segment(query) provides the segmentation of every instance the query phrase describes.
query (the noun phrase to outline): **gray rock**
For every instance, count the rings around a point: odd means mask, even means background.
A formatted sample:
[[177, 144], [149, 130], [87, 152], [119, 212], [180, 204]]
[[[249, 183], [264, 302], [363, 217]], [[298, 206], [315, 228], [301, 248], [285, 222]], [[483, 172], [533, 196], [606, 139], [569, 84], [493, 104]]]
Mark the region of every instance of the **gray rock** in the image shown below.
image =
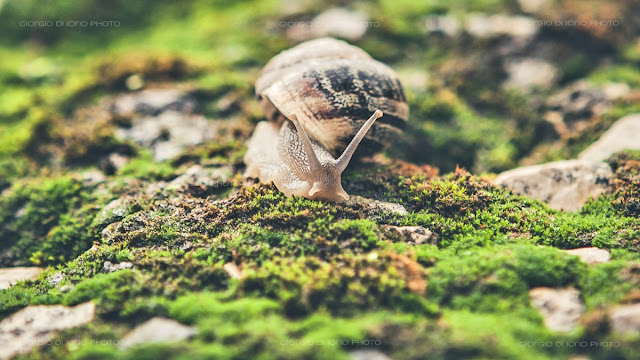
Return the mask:
[[287, 27], [287, 36], [291, 41], [299, 42], [322, 37], [338, 37], [353, 41], [357, 41], [365, 34], [369, 26], [376, 24], [373, 22], [368, 22], [366, 15], [360, 12], [342, 8], [333, 8], [325, 11], [309, 21], [301, 21], [283, 22]]
[[80, 179], [88, 185], [92, 186], [100, 184], [106, 182], [107, 178], [102, 171], [101, 171], [97, 169], [93, 169], [91, 170], [85, 171], [79, 174]]
[[494, 180], [495, 184], [503, 186], [518, 194], [547, 202], [551, 208], [568, 211], [576, 211], [591, 197], [596, 197], [607, 190], [609, 181], [612, 175], [611, 168], [605, 163], [574, 160], [567, 160], [513, 169], [502, 173]]
[[118, 234], [122, 226], [122, 222], [118, 221], [119, 222], [115, 222], [108, 225], [102, 230], [101, 235], [103, 242], [108, 243], [113, 241], [115, 236]]
[[546, 108], [550, 111], [559, 113], [563, 123], [571, 128], [573, 123], [589, 120], [594, 116], [604, 114], [611, 106], [611, 102], [608, 98], [604, 90], [584, 80], [579, 80], [552, 94], [546, 101]]
[[545, 320], [545, 324], [549, 329], [560, 332], [569, 331], [575, 328], [581, 315], [584, 311], [584, 306], [580, 300], [580, 295], [579, 291], [573, 288], [557, 289], [545, 287], [538, 287], [530, 290], [529, 293], [533, 306], [539, 311]]
[[87, 323], [93, 320], [95, 312], [95, 305], [92, 301], [72, 307], [68, 307], [60, 305], [49, 306], [39, 305], [26, 307], [0, 322], [0, 360], [8, 359], [20, 354], [24, 354], [30, 352], [34, 347], [46, 344], [52, 337], [52, 332], [76, 327]]
[[576, 255], [580, 257], [582, 261], [590, 265], [609, 262], [610, 258], [610, 254], [609, 251], [595, 247], [583, 247], [585, 248], [580, 248], [565, 250], [568, 254]]
[[184, 325], [174, 320], [160, 317], [154, 317], [139, 325], [123, 337], [119, 347], [128, 348], [141, 344], [163, 342], [172, 342], [179, 341], [191, 338], [197, 334], [197, 330], [192, 327]]
[[4, 289], [8, 288], [13, 284], [19, 281], [28, 280], [33, 280], [37, 278], [42, 271], [42, 269], [38, 267], [16, 267], [14, 268], [0, 268], [0, 289]]
[[235, 263], [231, 262], [230, 262], [223, 265], [223, 268], [231, 278], [238, 279], [239, 279], [243, 278], [243, 274], [241, 270]]
[[613, 331], [620, 333], [633, 333], [640, 334], [640, 303], [637, 304], [625, 305], [620, 306], [612, 310], [610, 314], [611, 323]]
[[117, 220], [121, 220], [127, 213], [129, 208], [135, 204], [135, 199], [132, 197], [125, 196], [120, 198], [113, 200], [103, 207], [94, 220], [94, 223], [104, 224], [107, 223], [112, 223]]
[[192, 113], [198, 105], [193, 97], [174, 89], [150, 89], [120, 96], [114, 99], [109, 108], [110, 112], [117, 116], [131, 116], [136, 113], [155, 116], [165, 111], [170, 110], [183, 113]]
[[317, 37], [334, 36], [344, 38], [353, 41], [359, 40], [366, 33], [368, 24], [366, 15], [360, 12], [341, 8], [334, 8], [325, 11], [313, 19], [314, 25], [314, 35]]
[[450, 37], [454, 37], [460, 34], [461, 30], [461, 25], [459, 21], [454, 17], [445, 15], [434, 15], [426, 18], [424, 22], [424, 28], [427, 33], [441, 33], [446, 35]]
[[523, 12], [531, 14], [537, 14], [539, 13], [551, 5], [551, 0], [518, 0], [518, 3]]
[[387, 355], [377, 350], [357, 350], [349, 353], [350, 358], [353, 360], [392, 360]]
[[530, 39], [536, 35], [539, 29], [534, 23], [533, 19], [528, 17], [522, 16], [490, 15], [480, 14], [471, 14], [468, 18], [465, 24], [465, 30], [471, 35], [477, 38], [483, 39], [492, 38], [505, 35], [517, 38]]
[[420, 226], [404, 226], [382, 225], [383, 229], [401, 238], [406, 242], [411, 243], [416, 245], [425, 244], [438, 244], [440, 239], [439, 236], [428, 229]]
[[546, 89], [552, 87], [556, 81], [558, 76], [558, 70], [555, 65], [547, 61], [541, 59], [527, 58], [521, 59], [510, 59], [505, 62], [505, 69], [508, 75], [505, 84], [506, 87], [515, 88], [523, 91], [527, 91], [534, 88], [539, 88]]
[[609, 100], [615, 100], [626, 97], [632, 91], [629, 85], [625, 83], [612, 82], [608, 82], [603, 85], [602, 90], [605, 96]]
[[103, 265], [103, 272], [109, 273], [124, 269], [128, 269], [133, 267], [133, 263], [129, 262], [123, 262], [115, 264], [112, 263], [108, 261], [105, 261]]
[[404, 206], [400, 204], [387, 202], [366, 198], [359, 196], [351, 196], [349, 200], [344, 202], [345, 205], [350, 206], [363, 206], [368, 211], [375, 213], [388, 213], [400, 215], [407, 215], [408, 213]]
[[422, 69], [418, 68], [401, 68], [397, 70], [398, 77], [400, 78], [402, 84], [407, 88], [409, 88], [417, 92], [423, 92], [427, 91], [427, 87], [429, 82], [429, 74]]
[[194, 115], [186, 115], [172, 110], [163, 112], [157, 116], [150, 116], [134, 119], [130, 128], [118, 128], [115, 133], [118, 138], [133, 141], [142, 146], [151, 148], [154, 156], [154, 160], [161, 161], [172, 158], [178, 155], [188, 146], [201, 144], [213, 138], [217, 131], [216, 125], [202, 116]]
[[199, 165], [195, 165], [187, 169], [184, 174], [176, 178], [169, 183], [167, 187], [169, 189], [186, 189], [192, 192], [206, 194], [208, 189], [215, 189], [233, 186], [232, 185], [231, 179], [233, 175], [233, 168], [230, 166], [214, 167], [204, 167]]
[[117, 153], [110, 153], [106, 158], [101, 161], [100, 166], [103, 171], [108, 174], [113, 174], [122, 168], [129, 162], [130, 158], [127, 156]]
[[64, 279], [65, 278], [63, 273], [61, 272], [57, 272], [48, 278], [49, 284], [55, 287], [57, 287]]
[[624, 117], [616, 121], [602, 136], [579, 155], [579, 159], [591, 161], [601, 161], [605, 160], [613, 154], [626, 149], [631, 149], [636, 150], [640, 149], [640, 114], [633, 114]]

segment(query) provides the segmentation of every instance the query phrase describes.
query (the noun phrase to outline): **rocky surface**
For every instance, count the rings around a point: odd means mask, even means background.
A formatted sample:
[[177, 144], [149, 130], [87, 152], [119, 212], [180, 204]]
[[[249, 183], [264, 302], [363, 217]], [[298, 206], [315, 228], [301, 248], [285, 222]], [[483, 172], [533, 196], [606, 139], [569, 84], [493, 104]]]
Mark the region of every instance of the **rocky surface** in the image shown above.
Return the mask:
[[114, 264], [108, 261], [106, 261], [103, 266], [103, 271], [107, 273], [109, 273], [117, 271], [124, 269], [129, 269], [133, 267], [133, 263], [125, 261], [120, 263]]
[[564, 250], [569, 254], [578, 256], [584, 262], [591, 265], [609, 262], [610, 258], [610, 254], [609, 251], [595, 247], [587, 247], [583, 248]]
[[174, 342], [189, 339], [197, 334], [197, 330], [191, 327], [182, 324], [174, 320], [160, 317], [154, 317], [139, 325], [125, 335], [120, 343], [121, 348], [128, 348], [143, 344], [162, 342]]
[[465, 30], [475, 37], [482, 38], [499, 37], [497, 36], [506, 35], [517, 38], [531, 38], [536, 35], [539, 28], [533, 24], [532, 18], [521, 16], [490, 15], [482, 14], [472, 14], [467, 20], [465, 24]]
[[423, 227], [417, 226], [400, 226], [386, 225], [382, 228], [399, 237], [405, 241], [411, 244], [419, 245], [424, 244], [437, 244], [439, 241], [439, 236], [431, 231]]
[[[217, 131], [215, 124], [208, 121], [202, 115], [193, 114], [198, 105], [194, 98], [174, 89], [157, 89], [152, 90], [144, 90], [117, 97], [107, 106], [111, 114], [121, 125], [115, 130], [115, 136], [120, 139], [133, 141], [142, 146], [150, 148], [156, 161], [161, 161], [173, 158], [178, 155], [188, 146], [201, 144], [208, 140], [212, 140]], [[122, 167], [117, 165], [120, 159], [110, 160], [116, 163], [116, 168]]]
[[71, 307], [67, 307], [59, 305], [49, 306], [30, 306], [23, 309], [0, 322], [0, 359], [9, 359], [18, 354], [26, 353], [35, 347], [42, 346], [46, 344], [52, 337], [54, 331], [58, 331], [75, 327], [85, 324], [93, 320], [95, 311], [95, 304], [91, 301]]
[[392, 359], [380, 351], [374, 350], [358, 350], [349, 353], [350, 358], [353, 360], [390, 360]]
[[0, 289], [5, 289], [9, 287], [17, 281], [32, 280], [36, 279], [41, 272], [42, 272], [42, 268], [36, 267], [17, 267], [13, 268], [0, 268]]
[[610, 314], [611, 321], [611, 325], [614, 331], [625, 334], [636, 334], [640, 333], [640, 304], [632, 304], [630, 305], [622, 305], [612, 310]]
[[600, 139], [591, 145], [579, 155], [579, 159], [589, 161], [603, 161], [615, 153], [627, 149], [636, 150], [640, 150], [640, 114], [632, 114], [618, 120], [600, 137]]
[[607, 190], [612, 176], [612, 172], [609, 166], [603, 163], [575, 160], [568, 160], [539, 165], [517, 168], [502, 173], [495, 179], [495, 183], [505, 187], [516, 193], [547, 202], [551, 208], [567, 211], [576, 211], [591, 197], [596, 197]]
[[557, 289], [542, 287], [530, 289], [529, 293], [533, 306], [539, 311], [544, 318], [546, 327], [554, 331], [563, 332], [573, 330], [577, 325], [580, 317], [584, 311], [584, 306], [580, 299], [580, 292], [574, 288]]
[[546, 89], [552, 87], [558, 77], [558, 69], [552, 64], [544, 60], [527, 58], [525, 59], [514, 59], [509, 61], [505, 64], [505, 68], [508, 75], [505, 85], [523, 91], [527, 91], [535, 87]]

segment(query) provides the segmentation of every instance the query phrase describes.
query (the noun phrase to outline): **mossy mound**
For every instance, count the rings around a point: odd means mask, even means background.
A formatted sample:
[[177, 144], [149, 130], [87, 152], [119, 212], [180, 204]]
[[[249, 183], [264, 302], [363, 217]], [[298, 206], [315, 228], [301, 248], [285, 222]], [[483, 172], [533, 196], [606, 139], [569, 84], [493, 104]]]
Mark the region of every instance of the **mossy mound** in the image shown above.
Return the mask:
[[[172, 345], [151, 345], [124, 351], [113, 343], [41, 348], [32, 357], [134, 357], [165, 351], [175, 359], [183, 356], [237, 358], [260, 354], [275, 358], [336, 358], [364, 346], [366, 340], [376, 339], [376, 349], [400, 358], [423, 358], [426, 350], [435, 358], [464, 357], [508, 358], [513, 357], [560, 358], [576, 352], [573, 348], [523, 347], [522, 342], [574, 342], [597, 337], [599, 342], [616, 337], [607, 330], [593, 330], [594, 324], [560, 336], [546, 329], [540, 315], [532, 306], [527, 292], [533, 287], [574, 287], [580, 290], [588, 312], [595, 313], [625, 300], [640, 283], [637, 273], [640, 222], [607, 193], [589, 203], [578, 213], [557, 212], [538, 202], [516, 196], [462, 170], [437, 178], [431, 170], [407, 177], [402, 163], [373, 161], [350, 170], [344, 178], [356, 195], [378, 193], [405, 206], [407, 214], [371, 210], [358, 201], [336, 204], [286, 197], [272, 186], [235, 182], [232, 195], [216, 195], [204, 198], [162, 182], [120, 184], [121, 198], [99, 210], [96, 204], [81, 223], [94, 229], [92, 236], [69, 242], [83, 232], [55, 217], [40, 242], [21, 258], [58, 264], [34, 282], [22, 283], [1, 292], [3, 317], [28, 304], [77, 304], [91, 299], [97, 303], [98, 320], [93, 324], [58, 335], [61, 340], [120, 339], [128, 329], [153, 316], [167, 316], [199, 327], [197, 339]], [[383, 225], [424, 226], [439, 235], [438, 245], [409, 243], [389, 232]], [[612, 251], [612, 262], [590, 267], [560, 249], [594, 245]], [[19, 197], [21, 186], [10, 192], [14, 210], [21, 202], [54, 201], [58, 195], [53, 184], [30, 188], [31, 198]], [[639, 339], [630, 337], [615, 348], [583, 349], [605, 357], [632, 354]], [[65, 184], [85, 198], [95, 199], [104, 187], [90, 188], [70, 179]], [[58, 213], [85, 211], [78, 204], [58, 202], [63, 208]], [[127, 269], [114, 271], [108, 264], [130, 263]], [[18, 231], [24, 220], [7, 220]], [[42, 219], [27, 211], [32, 221]], [[63, 280], [51, 284], [54, 274]], [[64, 249], [64, 256], [58, 254], [51, 249]]]

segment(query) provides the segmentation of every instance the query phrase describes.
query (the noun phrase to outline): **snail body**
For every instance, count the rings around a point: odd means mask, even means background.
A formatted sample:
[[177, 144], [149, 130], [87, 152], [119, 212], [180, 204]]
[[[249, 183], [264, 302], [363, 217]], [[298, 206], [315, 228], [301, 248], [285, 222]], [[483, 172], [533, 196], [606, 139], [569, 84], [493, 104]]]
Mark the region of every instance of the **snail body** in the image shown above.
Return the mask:
[[393, 70], [372, 58], [360, 48], [332, 38], [322, 38], [300, 44], [275, 56], [264, 68], [256, 84], [256, 96], [268, 120], [259, 123], [249, 141], [244, 160], [247, 166], [245, 177], [258, 177], [264, 183], [274, 182], [277, 188], [288, 196], [294, 195], [337, 202], [349, 199], [341, 184], [341, 174], [353, 157], [370, 156], [382, 150], [401, 135], [408, 117], [408, 106], [403, 88]]

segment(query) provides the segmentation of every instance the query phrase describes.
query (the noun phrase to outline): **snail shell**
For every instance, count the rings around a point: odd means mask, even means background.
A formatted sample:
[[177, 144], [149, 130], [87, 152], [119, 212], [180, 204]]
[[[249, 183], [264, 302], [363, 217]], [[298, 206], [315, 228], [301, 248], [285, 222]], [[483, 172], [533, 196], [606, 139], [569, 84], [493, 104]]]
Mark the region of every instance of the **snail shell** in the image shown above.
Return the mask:
[[349, 198], [340, 183], [340, 175], [353, 156], [368, 156], [384, 149], [401, 135], [408, 117], [408, 106], [403, 88], [394, 71], [387, 66], [373, 59], [362, 49], [332, 38], [322, 38], [303, 43], [276, 56], [265, 66], [256, 84], [256, 95], [261, 107], [269, 121], [258, 124], [251, 139], [244, 159], [247, 166], [246, 177], [257, 177], [265, 183], [272, 182], [288, 196], [295, 195], [338, 202]]

